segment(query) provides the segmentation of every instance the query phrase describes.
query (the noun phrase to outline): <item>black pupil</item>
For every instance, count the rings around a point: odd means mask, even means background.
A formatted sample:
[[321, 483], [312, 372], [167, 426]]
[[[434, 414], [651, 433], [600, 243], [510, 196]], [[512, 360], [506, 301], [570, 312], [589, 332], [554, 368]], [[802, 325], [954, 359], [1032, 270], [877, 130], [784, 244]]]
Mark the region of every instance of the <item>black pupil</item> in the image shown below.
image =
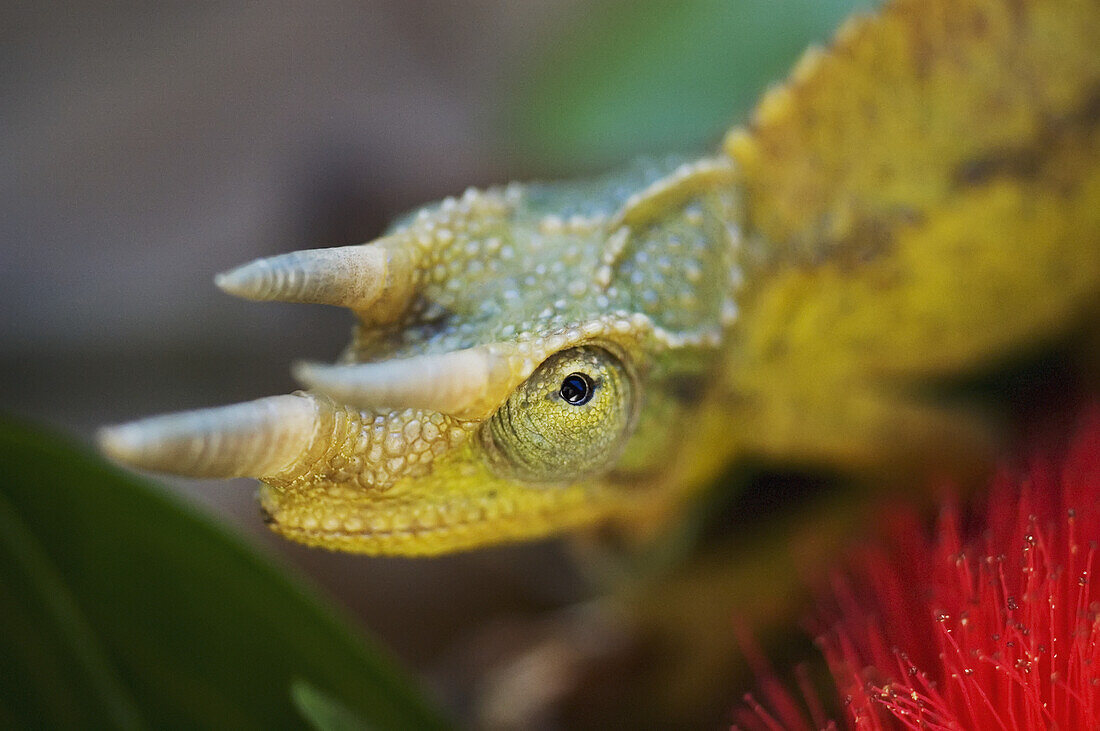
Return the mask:
[[559, 393], [562, 398], [568, 403], [572, 405], [582, 405], [586, 403], [591, 399], [593, 390], [592, 385], [588, 377], [580, 373], [574, 373], [565, 377], [561, 385]]

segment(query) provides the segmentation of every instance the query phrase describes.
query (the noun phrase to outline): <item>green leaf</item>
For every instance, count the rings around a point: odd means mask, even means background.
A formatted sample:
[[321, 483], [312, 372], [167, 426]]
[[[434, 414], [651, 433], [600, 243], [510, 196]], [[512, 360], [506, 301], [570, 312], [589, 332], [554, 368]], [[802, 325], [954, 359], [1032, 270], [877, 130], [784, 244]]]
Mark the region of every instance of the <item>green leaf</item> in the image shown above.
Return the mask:
[[308, 721], [316, 731], [363, 731], [371, 727], [344, 705], [314, 687], [306, 681], [296, 680], [291, 687], [291, 697], [300, 714]]
[[0, 651], [0, 725], [7, 727], [224, 727], [243, 728], [304, 727], [287, 691], [295, 679], [304, 679], [314, 691], [373, 727], [439, 727], [443, 720], [419, 694], [413, 682], [361, 636], [331, 607], [217, 526], [156, 488], [52, 437], [0, 420]]
[[604, 0], [578, 5], [568, 27], [551, 40], [529, 74], [515, 79], [515, 100], [508, 114], [509, 130], [522, 155], [554, 169], [613, 164], [642, 153], [698, 150], [714, 144], [721, 134], [748, 111], [768, 84], [782, 80], [808, 43], [827, 41], [839, 23], [855, 9], [873, 7], [873, 0], [699, 0], [671, 3], [660, 0]]

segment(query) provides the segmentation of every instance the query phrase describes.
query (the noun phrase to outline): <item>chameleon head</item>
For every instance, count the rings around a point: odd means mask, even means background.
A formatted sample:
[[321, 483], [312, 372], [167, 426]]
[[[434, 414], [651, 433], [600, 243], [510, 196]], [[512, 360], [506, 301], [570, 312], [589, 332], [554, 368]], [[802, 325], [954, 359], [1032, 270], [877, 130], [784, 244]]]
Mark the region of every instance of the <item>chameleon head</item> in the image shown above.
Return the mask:
[[[576, 194], [564, 187], [515, 185], [443, 201], [400, 221], [386, 236], [368, 245], [301, 251], [252, 262], [216, 278], [221, 289], [251, 299], [329, 304], [350, 308], [358, 318], [351, 344], [336, 365], [298, 364], [294, 375], [308, 390], [224, 407], [160, 416], [101, 430], [100, 447], [115, 459], [143, 468], [192, 476], [260, 478], [262, 507], [273, 530], [304, 543], [363, 553], [432, 554], [542, 535], [606, 518], [634, 501], [646, 482], [668, 467], [679, 421], [699, 396], [689, 387], [714, 360], [728, 291], [728, 240], [714, 241], [724, 215], [724, 196], [690, 186], [683, 196], [669, 196], [666, 188], [698, 171], [698, 164], [631, 172], [633, 187], [613, 178]], [[637, 190], [664, 195], [667, 216], [630, 218], [632, 208], [649, 200]], [[679, 383], [655, 396], [653, 383]]]

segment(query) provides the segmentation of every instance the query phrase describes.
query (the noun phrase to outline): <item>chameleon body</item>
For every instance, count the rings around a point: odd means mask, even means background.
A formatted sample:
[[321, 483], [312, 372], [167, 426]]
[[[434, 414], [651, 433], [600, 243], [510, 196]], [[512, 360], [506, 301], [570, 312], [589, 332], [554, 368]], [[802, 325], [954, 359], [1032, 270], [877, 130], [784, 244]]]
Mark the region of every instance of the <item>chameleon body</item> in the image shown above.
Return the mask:
[[827, 49], [810, 49], [785, 84], [767, 92], [747, 126], [730, 131], [718, 153], [698, 160], [652, 159], [600, 180], [568, 184], [513, 184], [446, 200], [398, 221], [382, 239], [363, 246], [298, 252], [255, 262], [218, 277], [221, 288], [248, 298], [333, 304], [350, 308], [358, 319], [351, 344], [335, 366], [302, 364], [296, 374], [308, 390], [223, 408], [158, 417], [103, 430], [104, 451], [136, 466], [193, 475], [259, 477], [262, 508], [273, 530], [307, 544], [370, 554], [426, 555], [536, 537], [609, 520], [656, 522], [701, 490], [731, 459], [748, 452], [855, 467], [935, 455], [979, 440], [974, 421], [919, 397], [920, 383], [964, 372], [1095, 316], [1100, 281], [1100, 8], [1092, 0], [896, 0], [873, 15], [850, 19]]

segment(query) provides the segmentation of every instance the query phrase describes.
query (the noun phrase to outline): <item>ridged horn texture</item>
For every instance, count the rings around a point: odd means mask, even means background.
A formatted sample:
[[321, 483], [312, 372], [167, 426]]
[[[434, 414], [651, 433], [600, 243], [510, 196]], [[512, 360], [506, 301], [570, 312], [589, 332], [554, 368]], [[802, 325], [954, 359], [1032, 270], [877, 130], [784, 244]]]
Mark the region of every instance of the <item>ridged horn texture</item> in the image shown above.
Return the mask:
[[262, 477], [276, 475], [296, 462], [311, 444], [319, 421], [318, 400], [308, 395], [280, 395], [222, 407], [163, 415], [101, 429], [98, 436], [100, 448], [114, 459], [139, 468], [195, 477]]
[[427, 409], [464, 419], [474, 419], [487, 417], [526, 375], [514, 371], [507, 356], [485, 345], [447, 353], [424, 355], [406, 359], [351, 365], [331, 365], [316, 363], [300, 363], [295, 366], [294, 375], [303, 385], [327, 395], [337, 402], [363, 408], [378, 407]]
[[384, 239], [372, 244], [297, 251], [257, 260], [216, 276], [215, 283], [226, 292], [246, 299], [336, 305], [363, 312], [396, 294], [401, 306], [412, 286], [413, 273], [409, 257], [399, 242]]

